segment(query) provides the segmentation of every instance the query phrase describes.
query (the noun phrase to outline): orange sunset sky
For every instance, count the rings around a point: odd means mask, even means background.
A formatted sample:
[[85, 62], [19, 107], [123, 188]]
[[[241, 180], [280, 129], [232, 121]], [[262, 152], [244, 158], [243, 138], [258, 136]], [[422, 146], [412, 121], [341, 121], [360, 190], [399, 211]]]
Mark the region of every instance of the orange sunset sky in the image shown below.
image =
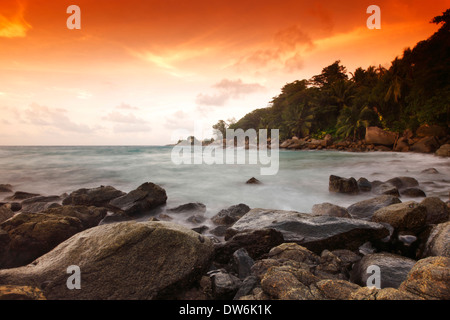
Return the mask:
[[[177, 130], [185, 128], [193, 132], [195, 122], [205, 128], [203, 139], [211, 136], [211, 126], [221, 119], [240, 118], [254, 109], [265, 107], [287, 82], [309, 78], [321, 72], [323, 68], [338, 60], [352, 73], [356, 68], [380, 64], [387, 67], [394, 58], [402, 55], [403, 50], [432, 35], [439, 27], [429, 22], [450, 7], [450, 0], [335, 0], [331, 1], [209, 0], [0, 0], [0, 145], [160, 145], [175, 142]], [[366, 27], [367, 7], [374, 4], [381, 8], [381, 30], [371, 30]], [[77, 4], [81, 10], [81, 30], [69, 30], [66, 25], [68, 5]]]

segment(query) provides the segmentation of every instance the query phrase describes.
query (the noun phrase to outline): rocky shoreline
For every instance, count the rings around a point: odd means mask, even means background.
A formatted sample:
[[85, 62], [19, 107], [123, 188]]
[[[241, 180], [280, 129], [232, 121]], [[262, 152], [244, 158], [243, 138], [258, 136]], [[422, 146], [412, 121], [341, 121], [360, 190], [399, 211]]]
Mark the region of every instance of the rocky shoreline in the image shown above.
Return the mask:
[[[69, 194], [46, 196], [13, 190], [13, 186], [6, 184], [0, 185], [0, 191], [5, 196], [0, 208], [0, 299], [89, 299], [242, 300], [450, 300], [450, 205], [436, 197], [421, 195], [419, 182], [411, 177], [394, 177], [384, 182], [334, 176], [329, 177], [329, 192], [350, 196], [359, 193], [367, 194], [367, 200], [356, 202], [346, 208], [327, 203], [316, 204], [310, 213], [248, 207], [244, 204], [237, 204], [220, 211], [212, 217], [205, 217], [206, 207], [203, 203], [188, 203], [172, 208], [166, 207], [167, 191], [148, 181], [127, 194], [110, 186], [76, 190]], [[68, 266], [78, 266], [81, 273], [81, 289], [68, 289]], [[380, 267], [379, 288], [367, 286], [371, 266]], [[421, 201], [407, 201], [410, 194]]]

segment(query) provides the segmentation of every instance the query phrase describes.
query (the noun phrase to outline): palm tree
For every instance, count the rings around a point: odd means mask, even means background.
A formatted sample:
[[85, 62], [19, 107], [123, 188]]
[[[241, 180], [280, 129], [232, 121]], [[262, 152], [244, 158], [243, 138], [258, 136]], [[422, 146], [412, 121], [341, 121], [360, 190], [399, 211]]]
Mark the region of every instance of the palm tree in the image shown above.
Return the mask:
[[351, 135], [353, 135], [353, 141], [355, 141], [359, 132], [361, 128], [366, 128], [369, 126], [370, 122], [365, 116], [368, 112], [374, 112], [367, 107], [364, 107], [361, 111], [355, 106], [351, 107], [345, 106], [344, 107], [338, 119], [337, 125], [337, 129], [336, 134], [343, 138], [347, 138]]
[[285, 110], [282, 115], [283, 120], [284, 128], [287, 134], [294, 135], [300, 137], [304, 137], [309, 135], [312, 124], [314, 117], [308, 108], [303, 104], [291, 105]]

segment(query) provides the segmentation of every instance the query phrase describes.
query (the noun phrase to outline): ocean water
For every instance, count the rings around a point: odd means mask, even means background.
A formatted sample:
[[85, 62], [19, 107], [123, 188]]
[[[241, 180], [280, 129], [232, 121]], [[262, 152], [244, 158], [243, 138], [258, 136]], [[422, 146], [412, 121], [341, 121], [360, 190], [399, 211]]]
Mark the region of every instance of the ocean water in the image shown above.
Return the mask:
[[[369, 193], [354, 195], [330, 194], [328, 190], [328, 181], [331, 174], [344, 177], [365, 178], [371, 181], [376, 180], [384, 181], [397, 176], [410, 176], [416, 178], [420, 183], [419, 187], [429, 196], [437, 196], [446, 202], [449, 198], [450, 184], [450, 160], [427, 154], [382, 152], [356, 153], [332, 151], [297, 151], [279, 150], [279, 169], [276, 175], [260, 175], [260, 169], [262, 165], [214, 164], [175, 165], [171, 160], [172, 146], [87, 146], [47, 147], [0, 147], [0, 183], [8, 183], [13, 185], [15, 191], [23, 191], [37, 193], [44, 195], [56, 195], [82, 188], [91, 188], [103, 185], [110, 185], [125, 192], [129, 192], [145, 182], [152, 182], [161, 186], [166, 190], [168, 197], [167, 208], [190, 202], [200, 202], [206, 204], [208, 217], [216, 214], [219, 210], [235, 204], [244, 203], [253, 208], [281, 209], [309, 212], [314, 204], [328, 202], [344, 206], [375, 196]], [[259, 179], [263, 184], [257, 185], [248, 185], [244, 183], [251, 177]], [[421, 173], [427, 168], [435, 168], [440, 173], [436, 174]], [[411, 200], [421, 200], [410, 198], [401, 198], [402, 201]], [[1, 199], [9, 194], [0, 194]], [[239, 152], [253, 152], [243, 150]]]

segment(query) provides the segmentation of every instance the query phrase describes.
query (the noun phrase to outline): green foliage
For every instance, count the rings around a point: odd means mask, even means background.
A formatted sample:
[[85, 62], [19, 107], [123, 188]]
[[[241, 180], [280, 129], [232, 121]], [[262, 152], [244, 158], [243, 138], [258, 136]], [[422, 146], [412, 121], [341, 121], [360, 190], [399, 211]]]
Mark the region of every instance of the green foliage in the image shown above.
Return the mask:
[[[414, 129], [423, 124], [435, 124], [449, 127], [450, 115], [450, 8], [440, 16], [435, 17], [432, 21], [440, 26], [439, 30], [427, 40], [421, 41], [413, 48], [405, 49], [402, 57], [396, 57], [388, 68], [371, 66], [366, 69], [358, 68], [348, 77], [346, 68], [338, 60], [323, 69], [321, 73], [308, 80], [298, 80], [287, 84], [281, 89], [281, 93], [272, 99], [270, 107], [254, 110], [229, 127], [233, 129], [280, 129], [280, 138], [285, 139], [294, 136], [303, 137], [307, 135], [320, 139], [329, 133], [341, 138], [360, 139], [364, 136], [366, 126], [378, 126], [384, 129], [401, 132], [406, 129]], [[220, 120], [215, 129], [221, 131], [222, 125]]]

